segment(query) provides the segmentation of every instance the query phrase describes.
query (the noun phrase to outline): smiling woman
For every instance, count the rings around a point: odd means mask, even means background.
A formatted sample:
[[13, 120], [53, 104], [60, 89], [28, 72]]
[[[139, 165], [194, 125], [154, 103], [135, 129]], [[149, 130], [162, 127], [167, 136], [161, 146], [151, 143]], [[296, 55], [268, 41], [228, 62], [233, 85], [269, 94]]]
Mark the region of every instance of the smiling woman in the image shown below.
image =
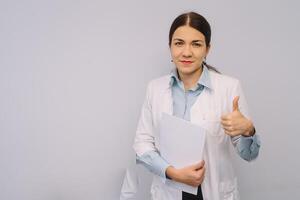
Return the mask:
[[177, 68], [178, 73], [181, 80], [186, 83], [185, 85], [185, 89], [190, 89], [199, 77], [202, 72], [202, 67], [200, 67], [203, 61], [207, 55], [209, 51], [210, 46], [207, 46], [205, 42], [205, 37], [202, 33], [191, 27], [187, 25], [179, 27], [174, 33], [172, 41], [170, 47], [173, 61]]
[[[192, 200], [196, 199], [223, 200], [227, 199], [238, 200], [237, 179], [232, 164], [232, 149], [235, 149], [240, 157], [248, 161], [254, 160], [259, 154], [260, 142], [247, 110], [247, 104], [240, 84], [237, 79], [221, 74], [214, 68], [206, 64], [205, 60], [210, 48], [211, 31], [209, 23], [204, 17], [194, 12], [189, 12], [181, 15], [176, 18], [171, 26], [169, 34], [169, 45], [171, 54], [175, 67], [172, 73], [154, 80], [149, 83], [145, 100], [143, 105], [135, 139], [134, 147], [138, 160], [154, 174], [151, 192], [153, 200]], [[157, 134], [162, 117], [162, 112], [185, 120], [192, 124], [196, 124], [204, 128], [206, 135], [203, 159], [180, 168], [173, 165], [169, 159], [161, 156], [160, 151], [159, 140], [162, 133]], [[168, 184], [166, 180], [170, 180], [198, 188], [197, 195], [190, 194]], [[193, 155], [198, 152], [189, 152]]]

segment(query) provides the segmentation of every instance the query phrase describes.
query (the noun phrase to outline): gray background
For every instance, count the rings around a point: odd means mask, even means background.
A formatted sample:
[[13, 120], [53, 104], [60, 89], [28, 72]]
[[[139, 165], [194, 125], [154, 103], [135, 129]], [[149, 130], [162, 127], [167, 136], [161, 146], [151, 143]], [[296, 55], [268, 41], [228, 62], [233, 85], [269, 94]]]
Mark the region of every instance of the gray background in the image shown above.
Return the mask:
[[172, 67], [167, 43], [168, 29], [173, 19], [180, 13], [192, 10], [202, 13], [210, 22], [213, 30], [211, 51], [207, 61], [224, 73], [239, 78], [242, 82], [257, 130], [261, 134], [262, 146], [259, 159], [249, 164], [239, 159], [236, 160], [241, 195], [243, 200], [264, 199], [299, 199], [300, 179], [299, 174], [300, 164], [298, 152], [300, 152], [299, 137], [299, 69], [300, 2], [296, 0], [263, 0], [241, 1], [236, 0], [220, 1], [215, 0], [153, 1], [130, 0], [126, 1], [76, 0], [51, 0], [6, 1], [0, 0], [0, 196], [0, 200], [113, 200], [118, 198], [125, 170], [134, 160], [132, 145], [140, 110], [148, 81], [169, 72]]

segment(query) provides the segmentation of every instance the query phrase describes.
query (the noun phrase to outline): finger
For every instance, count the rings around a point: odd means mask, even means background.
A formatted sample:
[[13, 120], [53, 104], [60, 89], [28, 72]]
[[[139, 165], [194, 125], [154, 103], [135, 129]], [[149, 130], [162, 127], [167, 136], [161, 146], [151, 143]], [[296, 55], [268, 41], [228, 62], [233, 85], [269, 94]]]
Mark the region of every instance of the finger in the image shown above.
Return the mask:
[[200, 174], [201, 172], [199, 179], [197, 180], [199, 184], [200, 185], [203, 181], [205, 177], [205, 173], [206, 169], [204, 166], [203, 169], [200, 170]]
[[206, 169], [204, 169], [203, 172], [203, 174], [200, 181], [200, 183], [201, 185], [205, 177], [205, 173]]
[[229, 120], [229, 115], [225, 115], [221, 116], [221, 121], [224, 121]]
[[203, 177], [203, 173], [204, 174], [206, 169], [204, 165], [202, 168], [197, 171], [201, 177], [202, 175]]
[[199, 181], [197, 181], [191, 185], [194, 187], [198, 187], [200, 185]]
[[241, 132], [238, 130], [234, 130], [236, 131], [232, 131], [230, 132], [231, 136], [234, 136], [241, 135]]
[[203, 159], [202, 161], [201, 161], [193, 166], [194, 169], [196, 170], [200, 169], [204, 166], [205, 162]]
[[230, 125], [224, 125], [222, 126], [224, 130], [232, 132], [232, 131], [236, 131], [235, 130], [234, 126]]
[[224, 130], [225, 134], [230, 135], [228, 136], [232, 136], [231, 131]]
[[196, 181], [200, 181], [201, 179], [204, 175], [205, 171], [205, 167], [203, 167], [197, 171], [196, 172], [195, 179]]
[[227, 132], [231, 132], [231, 129], [229, 128], [223, 127], [224, 131]]
[[221, 122], [223, 120], [224, 121], [228, 121], [233, 119], [233, 115], [231, 112], [230, 114], [224, 115], [221, 117]]
[[233, 101], [233, 111], [239, 111], [239, 107], [238, 103], [239, 99], [239, 96], [236, 96]]
[[221, 122], [222, 126], [231, 126], [232, 124], [231, 120], [222, 120]]

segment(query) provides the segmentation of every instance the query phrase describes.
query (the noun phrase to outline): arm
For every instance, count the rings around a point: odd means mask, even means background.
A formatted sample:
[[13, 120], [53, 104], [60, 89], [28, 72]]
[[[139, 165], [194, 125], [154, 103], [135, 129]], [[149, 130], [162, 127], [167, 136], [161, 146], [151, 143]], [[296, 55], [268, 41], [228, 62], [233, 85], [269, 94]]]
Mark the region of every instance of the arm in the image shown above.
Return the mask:
[[143, 104], [137, 129], [133, 147], [136, 153], [136, 157], [137, 163], [139, 163], [146, 167], [151, 172], [164, 178], [166, 178], [165, 173], [166, 169], [169, 165], [160, 155], [155, 145], [155, 138], [153, 128], [152, 108], [151, 103], [151, 97], [152, 87], [151, 82], [148, 85], [145, 99]]
[[166, 169], [170, 166], [168, 162], [167, 162], [160, 156], [158, 152], [154, 151], [150, 151], [145, 153], [141, 156], [138, 156], [137, 154], [136, 159], [138, 164], [142, 164], [145, 167], [151, 172], [161, 177], [165, 180], [167, 178], [166, 175]]
[[171, 179], [175, 181], [185, 183], [189, 185], [196, 187], [198, 186], [203, 182], [205, 170], [204, 164], [206, 163], [203, 161], [194, 165], [192, 165], [179, 169], [177, 169], [167, 163], [157, 152], [151, 151], [147, 152], [140, 157], [137, 156], [137, 162], [140, 163], [153, 173], [163, 178], [163, 182], [165, 182], [166, 178]]
[[254, 135], [249, 137], [241, 136], [233, 137], [232, 140], [234, 145], [235, 143], [235, 148], [237, 151], [240, 157], [247, 161], [250, 161], [255, 159], [258, 157], [260, 146], [260, 142], [259, 135], [257, 134]]
[[234, 146], [241, 158], [248, 161], [254, 160], [258, 156], [260, 147], [260, 142], [259, 137], [255, 131], [254, 125], [249, 116], [248, 111], [247, 104], [241, 87], [239, 82], [237, 82], [236, 86], [233, 92], [232, 99], [233, 97], [233, 107], [232, 112], [226, 115], [222, 116], [222, 123], [225, 133], [232, 137], [231, 139]]
[[162, 177], [165, 181], [167, 177], [176, 181], [184, 183], [195, 186], [198, 186], [203, 181], [205, 169], [204, 162], [199, 163], [179, 169], [177, 169], [169, 165], [159, 154], [159, 152], [155, 145], [155, 138], [153, 130], [153, 122], [151, 102], [151, 83], [148, 85], [146, 97], [143, 105], [133, 146], [136, 153], [137, 162], [141, 163], [143, 165], [153, 173]]

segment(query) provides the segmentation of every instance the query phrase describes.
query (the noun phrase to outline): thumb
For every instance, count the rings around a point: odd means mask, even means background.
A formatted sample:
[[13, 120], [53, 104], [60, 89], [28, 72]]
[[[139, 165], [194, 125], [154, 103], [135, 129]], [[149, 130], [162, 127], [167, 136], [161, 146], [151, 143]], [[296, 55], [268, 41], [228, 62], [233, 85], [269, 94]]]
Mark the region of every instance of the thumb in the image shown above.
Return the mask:
[[239, 96], [236, 96], [233, 101], [233, 111], [239, 111], [239, 107], [238, 103], [239, 99]]
[[204, 160], [203, 160], [199, 162], [194, 165], [193, 168], [196, 170], [200, 169], [204, 166], [205, 162]]

